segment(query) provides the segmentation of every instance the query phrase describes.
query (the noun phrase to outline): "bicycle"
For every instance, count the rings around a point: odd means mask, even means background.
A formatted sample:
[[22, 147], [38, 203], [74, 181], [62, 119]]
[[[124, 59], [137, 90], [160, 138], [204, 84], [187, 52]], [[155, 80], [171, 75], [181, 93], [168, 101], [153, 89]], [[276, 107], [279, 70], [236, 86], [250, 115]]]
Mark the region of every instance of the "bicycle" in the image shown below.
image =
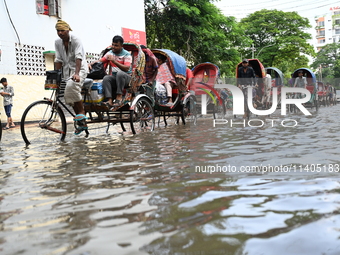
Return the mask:
[[[146, 132], [154, 130], [155, 122], [154, 113], [151, 100], [147, 95], [139, 93], [137, 89], [141, 86], [143, 70], [145, 63], [144, 54], [138, 44], [128, 43], [124, 43], [124, 48], [132, 52], [133, 60], [133, 67], [131, 80], [129, 86], [126, 90], [124, 102], [119, 108], [112, 111], [106, 105], [98, 102], [90, 94], [93, 81], [87, 78], [82, 88], [84, 96], [83, 101], [85, 111], [88, 116], [86, 124], [93, 124], [106, 123], [106, 132], [108, 132], [110, 125], [120, 124], [122, 131], [127, 131], [123, 123], [130, 123], [131, 132], [135, 134], [139, 132]], [[52, 83], [48, 82], [45, 85], [45, 89], [51, 89], [52, 93], [51, 97], [34, 102], [27, 107], [22, 116], [20, 126], [22, 136], [26, 144], [42, 142], [49, 142], [64, 141], [67, 133], [67, 124], [64, 111], [70, 115], [73, 119], [75, 115], [65, 104], [62, 100], [64, 93], [64, 89], [66, 85], [66, 81], [61, 81], [61, 71], [51, 71], [51, 75], [56, 77]], [[89, 137], [89, 130], [85, 130], [85, 137]], [[31, 128], [35, 128], [34, 133]], [[46, 80], [51, 82], [51, 79]]]

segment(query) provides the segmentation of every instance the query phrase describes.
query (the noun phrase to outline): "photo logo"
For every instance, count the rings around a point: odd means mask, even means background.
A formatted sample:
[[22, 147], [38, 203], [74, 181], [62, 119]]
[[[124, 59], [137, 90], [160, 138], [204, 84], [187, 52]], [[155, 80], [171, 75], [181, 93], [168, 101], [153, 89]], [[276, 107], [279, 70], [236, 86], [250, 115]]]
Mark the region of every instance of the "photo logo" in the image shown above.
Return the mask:
[[[264, 110], [258, 110], [253, 107], [253, 88], [248, 86], [247, 91], [247, 97], [246, 100], [243, 91], [239, 88], [233, 85], [224, 84], [219, 88], [225, 88], [230, 90], [233, 95], [233, 115], [240, 115], [245, 113], [244, 105], [247, 101], [247, 105], [251, 113], [255, 115], [263, 116], [272, 114], [276, 110], [278, 102], [277, 88], [272, 88], [272, 105], [270, 109]], [[311, 98], [311, 94], [309, 90], [302, 88], [286, 87], [281, 88], [281, 115], [286, 115], [286, 109], [288, 104], [293, 104], [305, 115], [312, 115], [302, 104], [308, 102]], [[301, 98], [287, 98], [288, 93], [298, 93], [305, 94], [305, 97]]]

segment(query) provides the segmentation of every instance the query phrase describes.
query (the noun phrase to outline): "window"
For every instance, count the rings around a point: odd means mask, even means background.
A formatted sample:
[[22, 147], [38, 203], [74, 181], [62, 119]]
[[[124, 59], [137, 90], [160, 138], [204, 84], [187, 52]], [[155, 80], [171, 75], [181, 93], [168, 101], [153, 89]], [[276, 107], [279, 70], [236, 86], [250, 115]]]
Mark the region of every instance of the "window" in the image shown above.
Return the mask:
[[334, 23], [336, 24], [334, 25], [340, 25], [340, 19], [336, 19]]
[[335, 29], [335, 34], [340, 34], [340, 29]]
[[61, 9], [60, 4], [61, 0], [36, 0], [36, 10], [37, 14], [49, 15], [50, 16], [55, 16], [59, 18], [61, 17]]
[[325, 43], [325, 39], [320, 39], [319, 41], [318, 39], [318, 44], [320, 44]]
[[322, 30], [318, 32], [318, 36], [325, 36], [325, 30]]
[[319, 21], [318, 24], [318, 26], [323, 27], [324, 27], [324, 21]]

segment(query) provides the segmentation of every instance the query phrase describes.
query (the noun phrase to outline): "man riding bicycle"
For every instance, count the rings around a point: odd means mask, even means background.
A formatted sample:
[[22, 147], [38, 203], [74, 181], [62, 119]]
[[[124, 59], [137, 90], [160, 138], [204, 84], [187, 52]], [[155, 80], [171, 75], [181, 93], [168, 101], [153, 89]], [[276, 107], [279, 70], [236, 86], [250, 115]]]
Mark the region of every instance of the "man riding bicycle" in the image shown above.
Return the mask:
[[[243, 59], [242, 64], [243, 65], [239, 67], [237, 71], [237, 78], [238, 76], [237, 83], [239, 88], [241, 88], [245, 96], [245, 110], [248, 109], [247, 104], [247, 87], [250, 86], [256, 86], [256, 80], [255, 73], [254, 69], [250, 66], [249, 67], [249, 63], [248, 59]], [[256, 95], [256, 91], [254, 87], [253, 89], [253, 93], [252, 97], [254, 101], [254, 99]]]
[[248, 59], [243, 59], [242, 64], [242, 66], [238, 68], [238, 76], [237, 74], [238, 80], [238, 87], [242, 88], [249, 85], [251, 86], [255, 84], [255, 73], [254, 69], [250, 66], [249, 67], [249, 63]]

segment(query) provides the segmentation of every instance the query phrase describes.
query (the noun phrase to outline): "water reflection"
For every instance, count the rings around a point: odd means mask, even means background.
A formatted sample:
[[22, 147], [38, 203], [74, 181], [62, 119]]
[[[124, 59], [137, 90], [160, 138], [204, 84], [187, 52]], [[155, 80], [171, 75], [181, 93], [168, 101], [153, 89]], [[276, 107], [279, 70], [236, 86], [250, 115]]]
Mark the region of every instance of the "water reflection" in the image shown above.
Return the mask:
[[[293, 128], [265, 125], [259, 128], [241, 127], [232, 128], [222, 125], [214, 127], [211, 119], [200, 119], [197, 127], [174, 125], [159, 128], [154, 132], [135, 136], [121, 135], [113, 131], [108, 134], [98, 132], [86, 139], [69, 134], [66, 141], [53, 146], [40, 144], [25, 147], [18, 128], [4, 133], [0, 148], [0, 182], [1, 186], [0, 205], [0, 250], [5, 254], [183, 254], [340, 254], [339, 230], [337, 226], [339, 206], [339, 184], [338, 171], [328, 168], [340, 163], [337, 153], [340, 143], [337, 117], [340, 107], [321, 108], [316, 116], [287, 116], [294, 119], [300, 124]], [[302, 171], [279, 172], [240, 172], [241, 166], [262, 166], [303, 166]], [[218, 166], [234, 166], [238, 171], [225, 172], [194, 171], [199, 167]], [[312, 164], [318, 164], [328, 167], [317, 171], [306, 171], [305, 167]], [[278, 123], [282, 117], [277, 114], [269, 117]]]

